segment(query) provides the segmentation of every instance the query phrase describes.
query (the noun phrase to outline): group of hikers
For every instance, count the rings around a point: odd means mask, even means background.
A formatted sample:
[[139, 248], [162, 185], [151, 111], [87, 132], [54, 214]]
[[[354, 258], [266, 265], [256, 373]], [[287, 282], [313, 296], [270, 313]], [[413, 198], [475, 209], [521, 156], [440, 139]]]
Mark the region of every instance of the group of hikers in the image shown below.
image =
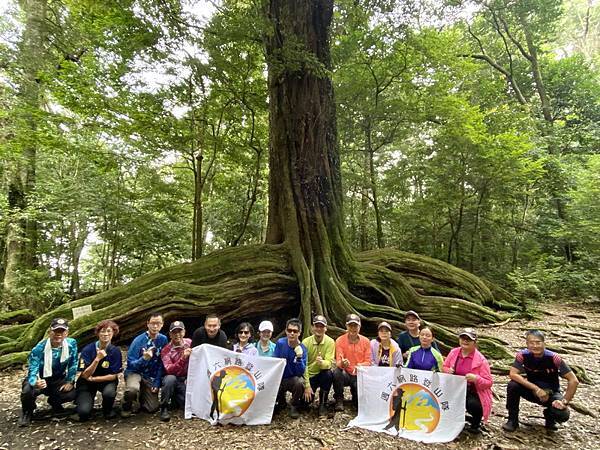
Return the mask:
[[[184, 406], [189, 358], [195, 346], [209, 344], [250, 355], [281, 358], [286, 361], [275, 405], [276, 410], [287, 409], [286, 394], [290, 392], [289, 416], [295, 419], [300, 418], [300, 411], [314, 402], [318, 390], [318, 415], [326, 415], [329, 411], [329, 395], [333, 386], [334, 411], [344, 411], [344, 388], [349, 385], [353, 405], [358, 406], [357, 366], [401, 367], [452, 374], [465, 377], [467, 383], [466, 408], [469, 431], [480, 434], [482, 422], [487, 421], [492, 408], [492, 379], [489, 363], [477, 347], [478, 336], [473, 329], [467, 328], [458, 333], [458, 345], [444, 359], [437, 345], [431, 328], [422, 325], [418, 312], [408, 311], [404, 316], [405, 329], [396, 339], [392, 339], [392, 327], [385, 321], [378, 323], [376, 338], [370, 340], [360, 334], [361, 318], [354, 313], [346, 316], [346, 332], [334, 341], [327, 333], [328, 321], [323, 315], [315, 315], [312, 321], [311, 335], [301, 341], [302, 322], [295, 318], [288, 320], [285, 327], [285, 336], [273, 342], [274, 325], [266, 319], [258, 325], [258, 341], [253, 342], [254, 328], [249, 322], [241, 322], [235, 331], [232, 348], [217, 316], [208, 314], [203, 324], [187, 339], [184, 322], [177, 320], [170, 323], [168, 337], [160, 333], [164, 323], [162, 313], [152, 313], [146, 323], [147, 330], [136, 337], [128, 348], [125, 372], [125, 388], [121, 406], [121, 417], [128, 417], [139, 409], [153, 414], [160, 409], [160, 421], [170, 421], [170, 409]], [[28, 373], [22, 384], [20, 426], [30, 426], [38, 395], [45, 394], [54, 413], [64, 412], [63, 403], [75, 401], [77, 419], [84, 422], [92, 416], [96, 393], [101, 392], [103, 416], [107, 419], [117, 417], [114, 407], [119, 375], [123, 371], [121, 349], [111, 343], [119, 333], [119, 326], [112, 320], [102, 320], [95, 328], [97, 340], [83, 347], [79, 353], [76, 340], [68, 337], [68, 321], [57, 317], [51, 323], [47, 338], [39, 342], [30, 352]], [[521, 397], [544, 408], [545, 427], [551, 431], [569, 418], [569, 405], [575, 394], [578, 384], [577, 377], [559, 355], [546, 349], [544, 334], [538, 330], [530, 330], [525, 335], [527, 348], [518, 352], [510, 369], [506, 403], [509, 418], [502, 428], [510, 433], [519, 427], [519, 409]], [[566, 378], [567, 388], [563, 395], [560, 390], [559, 377]]]

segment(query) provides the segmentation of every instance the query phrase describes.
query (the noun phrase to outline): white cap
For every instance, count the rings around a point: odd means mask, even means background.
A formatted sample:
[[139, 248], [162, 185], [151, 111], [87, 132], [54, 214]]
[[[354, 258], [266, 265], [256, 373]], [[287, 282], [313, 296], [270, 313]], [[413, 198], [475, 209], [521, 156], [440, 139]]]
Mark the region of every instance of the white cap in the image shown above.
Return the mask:
[[273, 329], [273, 324], [269, 321], [265, 320], [260, 323], [258, 328], [259, 332], [261, 332], [267, 330], [273, 332], [274, 328]]

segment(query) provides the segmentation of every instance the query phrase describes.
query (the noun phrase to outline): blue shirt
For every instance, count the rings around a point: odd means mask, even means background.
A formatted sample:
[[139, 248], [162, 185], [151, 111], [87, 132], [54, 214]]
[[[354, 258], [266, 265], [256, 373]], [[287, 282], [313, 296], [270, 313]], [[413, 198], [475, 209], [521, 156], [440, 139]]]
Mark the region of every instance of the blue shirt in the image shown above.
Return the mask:
[[[68, 359], [61, 363], [60, 359], [62, 351], [62, 346], [52, 349], [52, 379], [58, 379], [64, 377], [66, 382], [74, 382], [77, 369], [77, 344], [75, 339], [67, 337], [66, 340], [69, 350], [69, 355]], [[47, 339], [43, 339], [32, 350], [29, 355], [28, 360], [29, 365], [28, 370], [28, 381], [32, 386], [36, 383], [38, 376], [43, 379], [44, 357], [44, 351]]]
[[[120, 348], [111, 344], [106, 349], [107, 356], [100, 361], [92, 375], [95, 376], [102, 376], [112, 374], [119, 374], [122, 370], [122, 356]], [[82, 371], [90, 365], [96, 357], [99, 342], [94, 342], [85, 346], [80, 353], [79, 370]]]
[[295, 376], [302, 377], [305, 371], [307, 363], [307, 356], [308, 352], [306, 347], [301, 342], [299, 344], [303, 350], [303, 354], [301, 358], [297, 358], [294, 349], [288, 345], [287, 337], [282, 337], [276, 343], [273, 357], [282, 358], [286, 360], [286, 365], [282, 377], [283, 379], [290, 378]]
[[[159, 333], [154, 340], [150, 339], [148, 332], [144, 332], [136, 337], [131, 344], [128, 350], [127, 357], [127, 366], [125, 374], [132, 373], [140, 374], [143, 378], [151, 381], [153, 387], [159, 388], [161, 386], [163, 370], [162, 360], [160, 356], [161, 351], [168, 342], [167, 336]], [[153, 346], [155, 350], [152, 358], [148, 361], [143, 358], [143, 351]]]
[[258, 351], [258, 355], [261, 356], [267, 357], [271, 357], [274, 355], [274, 351], [276, 346], [272, 341], [269, 341], [269, 348], [267, 352], [263, 352], [260, 342], [261, 341], [258, 341], [254, 343], [254, 345]]
[[443, 364], [443, 358], [440, 352], [433, 348], [434, 347], [424, 348], [420, 346], [415, 346], [409, 350], [409, 356], [405, 368], [429, 371], [441, 371]]

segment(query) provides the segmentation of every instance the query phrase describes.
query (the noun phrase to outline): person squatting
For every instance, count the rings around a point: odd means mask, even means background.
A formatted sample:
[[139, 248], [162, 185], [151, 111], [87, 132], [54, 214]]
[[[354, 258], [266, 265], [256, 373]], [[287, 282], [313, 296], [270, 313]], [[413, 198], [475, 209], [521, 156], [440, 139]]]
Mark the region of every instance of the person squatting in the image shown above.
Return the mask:
[[[361, 334], [361, 316], [351, 313], [346, 316], [344, 333], [335, 340], [328, 335], [328, 321], [322, 314], [313, 317], [309, 335], [302, 340], [302, 322], [294, 317], [285, 323], [284, 336], [273, 342], [274, 325], [266, 319], [258, 325], [258, 340], [254, 341], [254, 327], [249, 321], [238, 324], [231, 346], [218, 315], [208, 315], [202, 325], [187, 339], [185, 324], [178, 319], [170, 323], [167, 336], [161, 333], [165, 322], [161, 313], [151, 313], [146, 322], [146, 330], [134, 338], [128, 349], [124, 371], [121, 349], [112, 342], [119, 334], [119, 326], [112, 320], [101, 320], [95, 327], [96, 340], [86, 345], [78, 352], [77, 341], [69, 336], [69, 324], [65, 318], [56, 318], [51, 321], [47, 337], [38, 343], [29, 353], [27, 374], [22, 384], [19, 426], [30, 426], [38, 396], [45, 395], [54, 415], [64, 413], [63, 403], [75, 401], [76, 413], [72, 418], [83, 422], [92, 418], [95, 396], [100, 392], [102, 400], [102, 414], [107, 421], [116, 417], [115, 404], [120, 374], [124, 372], [125, 388], [119, 415], [124, 419], [140, 411], [159, 414], [160, 421], [169, 421], [173, 409], [184, 407], [189, 358], [194, 347], [209, 344], [253, 356], [281, 358], [286, 361], [275, 405], [275, 412], [287, 409], [290, 418], [297, 419], [315, 402], [319, 403], [317, 412], [320, 417], [330, 413], [329, 397], [333, 387], [332, 409], [337, 412], [345, 410], [344, 389], [349, 386], [352, 406], [356, 409], [358, 402], [357, 368], [363, 366], [398, 367], [446, 373], [464, 377], [467, 383], [465, 420], [469, 423], [468, 431], [478, 434], [490, 415], [493, 401], [490, 365], [477, 346], [478, 336], [474, 329], [466, 328], [457, 333], [458, 345], [443, 357], [435, 340], [433, 328], [422, 326], [419, 314], [409, 310], [404, 317], [404, 331], [392, 339], [392, 326], [384, 321], [378, 324], [376, 337], [369, 339]], [[545, 348], [545, 336], [540, 330], [530, 330], [525, 334], [526, 348], [518, 351], [510, 369], [506, 403], [508, 418], [502, 429], [513, 433], [519, 426], [519, 407], [522, 398], [542, 407], [546, 429], [554, 431], [570, 417], [569, 405], [575, 395], [579, 383], [575, 374], [559, 355]], [[560, 377], [567, 381], [566, 391], [561, 393]], [[288, 392], [292, 394], [289, 406], [285, 397]]]

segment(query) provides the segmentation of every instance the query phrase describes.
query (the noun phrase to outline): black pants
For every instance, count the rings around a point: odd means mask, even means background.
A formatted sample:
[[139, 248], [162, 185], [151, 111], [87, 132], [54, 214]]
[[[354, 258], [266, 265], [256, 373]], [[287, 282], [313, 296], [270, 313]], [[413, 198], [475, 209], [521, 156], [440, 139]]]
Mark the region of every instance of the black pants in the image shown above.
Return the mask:
[[344, 386], [350, 386], [351, 393], [353, 402], [358, 402], [357, 389], [357, 379], [356, 375], [351, 375], [346, 371], [337, 367], [333, 372], [333, 379], [334, 397], [336, 400], [343, 399], [344, 395]]
[[546, 402], [541, 402], [535, 394], [524, 386], [514, 381], [510, 381], [507, 386], [507, 401], [506, 405], [508, 412], [509, 420], [518, 421], [520, 399], [523, 398], [529, 401], [540, 405], [546, 408], [544, 411], [544, 417], [550, 422], [556, 422], [561, 423], [565, 422], [569, 419], [570, 413], [569, 408], [561, 409], [553, 408], [552, 403], [555, 400], [562, 400], [563, 396], [560, 392], [553, 392]]
[[168, 407], [169, 405], [176, 406], [183, 408], [185, 405], [186, 381], [186, 377], [177, 377], [174, 375], [167, 375], [163, 377], [162, 383], [160, 405], [162, 407]]
[[333, 372], [328, 369], [326, 370], [322, 370], [317, 374], [310, 378], [309, 381], [311, 387], [314, 393], [319, 387], [323, 391], [329, 392], [333, 383]]
[[77, 382], [77, 388], [76, 407], [80, 420], [87, 420], [91, 415], [94, 405], [94, 400], [97, 392], [100, 392], [102, 396], [102, 408], [104, 416], [108, 416], [112, 410], [116, 398], [118, 381], [117, 380], [102, 382], [91, 382], [80, 377]]
[[285, 395], [289, 391], [292, 395], [292, 400], [291, 404], [294, 406], [301, 406], [303, 397], [304, 389], [304, 377], [293, 376], [295, 377], [282, 378], [277, 397], [277, 407], [283, 407], [286, 403]]
[[53, 409], [60, 409], [63, 403], [74, 401], [76, 397], [75, 388], [67, 392], [58, 390], [66, 382], [63, 377], [60, 378], [46, 378], [47, 387], [43, 389], [38, 389], [33, 386], [25, 379], [22, 384], [21, 399], [22, 411], [32, 413], [36, 406], [36, 398], [40, 395], [46, 395], [48, 398], [48, 402]]
[[466, 398], [466, 412], [471, 415], [472, 418], [470, 422], [473, 427], [478, 427], [481, 423], [483, 415], [483, 410], [481, 402], [479, 397], [476, 391], [469, 389], [468, 388]]

